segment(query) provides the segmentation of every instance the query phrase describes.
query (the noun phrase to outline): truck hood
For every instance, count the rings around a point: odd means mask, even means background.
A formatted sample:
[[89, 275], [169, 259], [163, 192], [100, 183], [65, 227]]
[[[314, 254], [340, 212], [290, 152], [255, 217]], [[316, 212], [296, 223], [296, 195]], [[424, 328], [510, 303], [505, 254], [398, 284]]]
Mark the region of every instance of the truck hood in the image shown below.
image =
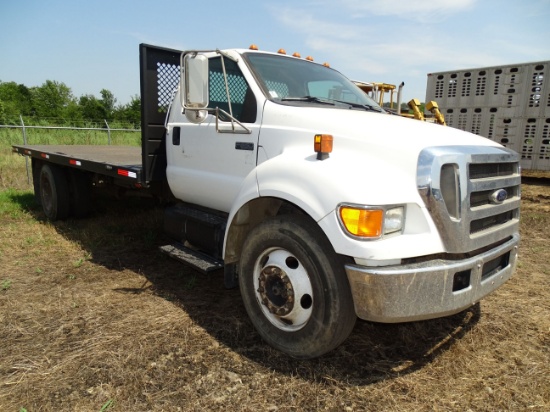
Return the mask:
[[389, 150], [393, 153], [402, 152], [408, 153], [409, 157], [427, 147], [456, 145], [499, 146], [498, 144], [482, 137], [453, 128], [406, 118], [400, 116], [367, 111], [362, 109], [349, 109], [322, 107], [300, 107], [283, 105], [267, 101], [265, 106], [262, 125], [263, 130], [270, 127], [279, 128], [283, 125], [285, 129], [311, 134], [321, 133], [333, 135], [335, 152], [340, 148], [352, 146], [356, 149], [360, 147], [381, 150]]

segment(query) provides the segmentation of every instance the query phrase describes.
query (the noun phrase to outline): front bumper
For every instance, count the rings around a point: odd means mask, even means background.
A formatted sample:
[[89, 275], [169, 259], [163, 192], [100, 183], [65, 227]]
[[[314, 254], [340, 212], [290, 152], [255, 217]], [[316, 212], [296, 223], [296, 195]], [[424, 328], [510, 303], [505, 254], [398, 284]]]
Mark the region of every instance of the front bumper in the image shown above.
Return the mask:
[[495, 248], [473, 257], [462, 260], [437, 260], [421, 263], [388, 267], [375, 267], [369, 268], [357, 265], [349, 265], [345, 267], [352, 291], [356, 313], [358, 317], [365, 320], [388, 323], [414, 321], [441, 317], [457, 313], [471, 306], [498, 288], [513, 275], [517, 263], [519, 235], [515, 234], [509, 241]]

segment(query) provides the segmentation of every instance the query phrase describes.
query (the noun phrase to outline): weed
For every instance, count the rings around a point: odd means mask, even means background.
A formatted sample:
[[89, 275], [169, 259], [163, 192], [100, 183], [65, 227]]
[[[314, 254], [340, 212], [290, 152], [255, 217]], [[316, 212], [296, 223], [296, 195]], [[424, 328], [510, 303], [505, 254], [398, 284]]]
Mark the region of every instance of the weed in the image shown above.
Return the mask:
[[108, 410], [114, 405], [114, 401], [111, 399], [104, 404], [100, 410], [100, 412], [104, 412]]
[[6, 279], [1, 282], [0, 287], [3, 291], [6, 291], [10, 289], [12, 284], [11, 280], [7, 279]]
[[73, 266], [74, 268], [78, 268], [81, 267], [85, 260], [84, 258], [81, 258], [79, 259], [74, 262], [73, 261]]

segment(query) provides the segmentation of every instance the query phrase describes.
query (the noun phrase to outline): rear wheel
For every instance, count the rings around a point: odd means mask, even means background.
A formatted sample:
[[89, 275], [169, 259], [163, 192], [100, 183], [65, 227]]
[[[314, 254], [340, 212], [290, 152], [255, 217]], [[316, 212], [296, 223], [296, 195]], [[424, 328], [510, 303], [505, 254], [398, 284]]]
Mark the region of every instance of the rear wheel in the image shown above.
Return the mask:
[[41, 167], [42, 167], [40, 163], [34, 159], [32, 161], [32, 172], [33, 180], [34, 198], [37, 205], [41, 206], [40, 180]]
[[44, 164], [40, 170], [39, 181], [40, 199], [43, 211], [48, 219], [52, 221], [66, 219], [70, 211], [70, 195], [66, 176], [62, 169], [54, 165]]
[[343, 263], [317, 224], [307, 217], [299, 215], [285, 215], [264, 222], [252, 230], [244, 244], [239, 273], [239, 284], [245, 307], [254, 325], [264, 340], [274, 347], [296, 358], [311, 358], [319, 356], [335, 348], [347, 338], [353, 329], [356, 319], [352, 298]]

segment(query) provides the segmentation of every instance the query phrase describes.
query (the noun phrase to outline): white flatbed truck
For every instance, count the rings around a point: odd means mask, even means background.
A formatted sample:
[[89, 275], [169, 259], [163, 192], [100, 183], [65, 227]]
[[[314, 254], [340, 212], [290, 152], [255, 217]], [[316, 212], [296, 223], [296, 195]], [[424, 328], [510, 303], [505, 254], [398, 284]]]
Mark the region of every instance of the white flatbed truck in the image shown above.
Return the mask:
[[116, 188], [118, 192], [139, 192], [171, 202], [165, 211], [164, 231], [175, 240], [161, 250], [204, 271], [223, 268], [226, 287], [239, 286], [245, 308], [261, 337], [274, 347], [296, 358], [315, 358], [337, 347], [351, 332], [357, 318], [379, 322], [406, 322], [446, 316], [466, 309], [502, 285], [513, 274], [517, 261], [519, 234], [520, 174], [518, 154], [492, 141], [463, 131], [389, 115], [338, 71], [305, 59], [250, 49], [179, 51], [141, 44], [140, 49], [142, 112], [142, 147], [98, 146], [13, 146], [14, 152], [31, 157], [36, 197], [50, 221], [87, 215], [92, 189]]

